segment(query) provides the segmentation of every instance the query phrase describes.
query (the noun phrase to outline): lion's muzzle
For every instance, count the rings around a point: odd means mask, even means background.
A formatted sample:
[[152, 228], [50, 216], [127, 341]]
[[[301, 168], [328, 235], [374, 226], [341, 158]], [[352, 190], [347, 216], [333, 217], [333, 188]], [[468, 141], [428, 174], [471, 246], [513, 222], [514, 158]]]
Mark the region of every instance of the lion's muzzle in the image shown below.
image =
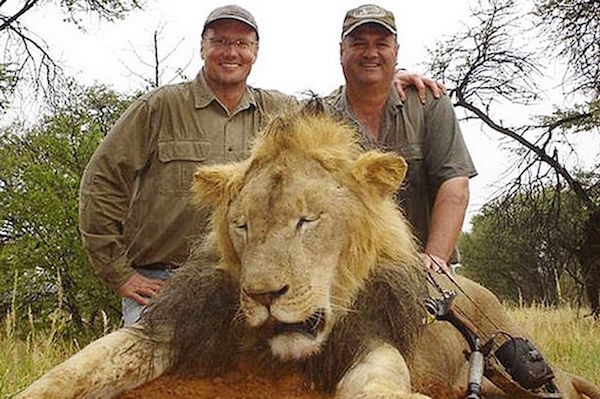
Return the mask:
[[298, 332], [303, 334], [313, 339], [317, 336], [318, 332], [322, 331], [325, 326], [325, 310], [320, 309], [304, 321], [296, 323], [276, 323], [274, 330], [275, 334], [280, 334]]

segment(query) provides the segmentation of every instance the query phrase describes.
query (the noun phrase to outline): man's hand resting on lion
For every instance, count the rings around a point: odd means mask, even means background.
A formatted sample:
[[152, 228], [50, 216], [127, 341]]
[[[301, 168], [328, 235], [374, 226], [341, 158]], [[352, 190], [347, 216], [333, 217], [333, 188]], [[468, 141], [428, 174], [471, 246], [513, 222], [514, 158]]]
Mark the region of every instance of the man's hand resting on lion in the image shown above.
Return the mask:
[[149, 298], [153, 297], [161, 288], [164, 282], [159, 279], [148, 278], [136, 272], [123, 284], [119, 287], [118, 292], [121, 297], [128, 298], [144, 306], [148, 304]]
[[446, 261], [439, 257], [435, 255], [427, 253], [421, 253], [420, 256], [423, 262], [425, 269], [429, 271], [433, 271], [439, 273], [451, 273], [451, 270]]

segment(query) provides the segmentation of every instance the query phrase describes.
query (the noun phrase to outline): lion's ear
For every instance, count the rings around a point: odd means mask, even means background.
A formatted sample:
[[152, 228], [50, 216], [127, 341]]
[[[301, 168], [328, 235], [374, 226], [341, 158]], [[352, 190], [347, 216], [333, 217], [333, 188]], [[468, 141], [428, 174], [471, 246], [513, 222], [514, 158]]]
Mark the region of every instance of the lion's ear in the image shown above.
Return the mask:
[[191, 189], [194, 195], [193, 199], [195, 204], [200, 207], [211, 206], [216, 206], [230, 195], [232, 188], [236, 186], [236, 182], [241, 181], [244, 169], [240, 163], [231, 164], [204, 166], [199, 167], [194, 174]]
[[400, 156], [393, 153], [382, 153], [375, 151], [370, 151], [361, 155], [354, 163], [352, 169], [352, 173], [355, 178], [361, 185], [369, 188], [381, 196], [388, 196], [396, 192], [399, 188], [404, 179], [407, 169], [407, 162]]

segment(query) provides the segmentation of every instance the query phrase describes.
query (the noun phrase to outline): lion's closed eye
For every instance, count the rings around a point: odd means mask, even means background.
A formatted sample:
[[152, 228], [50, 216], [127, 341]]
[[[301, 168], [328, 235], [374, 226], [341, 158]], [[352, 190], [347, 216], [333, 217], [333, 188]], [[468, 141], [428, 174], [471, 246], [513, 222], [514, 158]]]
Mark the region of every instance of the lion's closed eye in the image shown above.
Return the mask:
[[246, 234], [248, 229], [248, 225], [246, 221], [242, 219], [243, 220], [236, 220], [232, 222], [232, 226], [236, 232], [242, 234]]
[[313, 228], [319, 223], [320, 219], [320, 215], [306, 215], [308, 216], [303, 216], [299, 217], [297, 222], [296, 225], [296, 230], [298, 233], [302, 233], [302, 232], [307, 230], [308, 229]]

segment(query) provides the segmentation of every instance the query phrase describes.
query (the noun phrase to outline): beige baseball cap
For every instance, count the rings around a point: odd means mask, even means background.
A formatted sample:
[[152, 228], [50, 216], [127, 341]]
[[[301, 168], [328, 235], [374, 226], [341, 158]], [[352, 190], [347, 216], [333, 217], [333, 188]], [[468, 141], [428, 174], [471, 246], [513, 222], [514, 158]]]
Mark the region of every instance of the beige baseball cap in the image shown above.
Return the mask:
[[243, 8], [239, 6], [235, 5], [226, 5], [215, 9], [209, 14], [205, 22], [202, 34], [204, 34], [205, 30], [207, 29], [208, 25], [218, 20], [225, 19], [230, 19], [237, 20], [246, 24], [252, 28], [256, 33], [258, 39], [258, 29], [256, 21], [250, 12]]
[[379, 6], [371, 4], [366, 4], [350, 10], [347, 12], [343, 22], [342, 39], [346, 37], [347, 35], [360, 26], [367, 23], [375, 23], [381, 25], [393, 34], [396, 34], [396, 27], [394, 15], [389, 11], [386, 10]]

